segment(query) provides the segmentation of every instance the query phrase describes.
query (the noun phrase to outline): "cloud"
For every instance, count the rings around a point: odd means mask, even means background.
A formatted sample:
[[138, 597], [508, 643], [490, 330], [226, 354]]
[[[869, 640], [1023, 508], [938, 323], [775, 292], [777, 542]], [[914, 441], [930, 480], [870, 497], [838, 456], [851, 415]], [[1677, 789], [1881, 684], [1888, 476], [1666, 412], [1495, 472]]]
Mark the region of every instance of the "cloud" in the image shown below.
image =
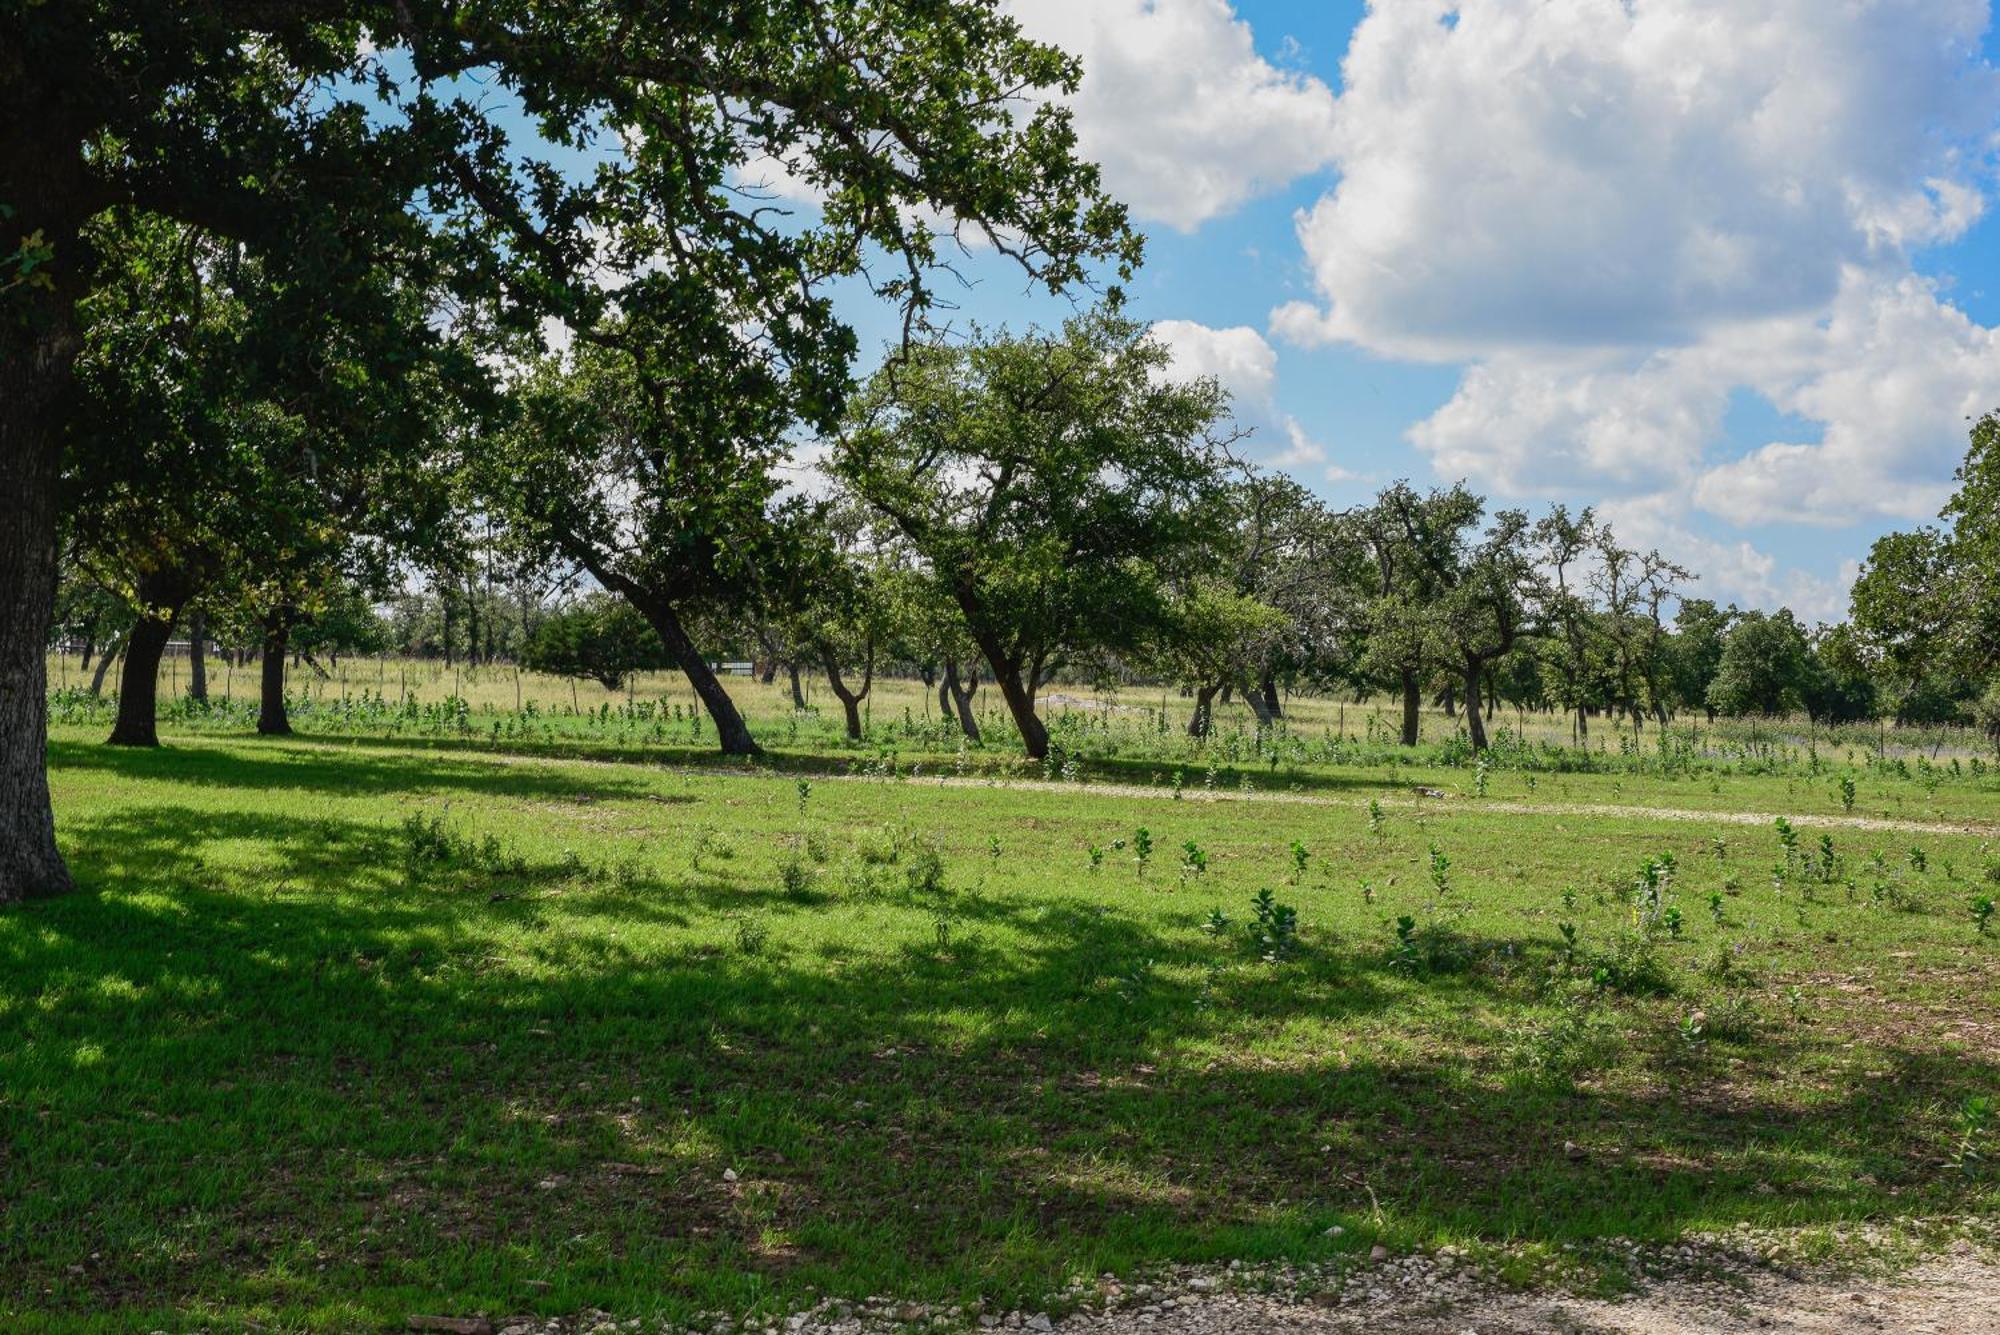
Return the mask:
[[[1326, 164], [1334, 148], [1334, 95], [1321, 80], [1295, 69], [1280, 68], [1257, 54], [1249, 27], [1226, 0], [1008, 0], [1007, 7], [1029, 35], [1080, 56], [1085, 76], [1072, 104], [1082, 151], [1102, 165], [1108, 190], [1129, 204], [1138, 218], [1187, 231]], [[1292, 42], [1282, 49], [1289, 62], [1299, 50]]]
[[[1498, 356], [1469, 368], [1452, 400], [1411, 430], [1410, 439], [1444, 475], [1473, 477], [1507, 494], [1544, 494], [1590, 486], [1615, 497], [1670, 491], [1690, 505], [1739, 525], [1786, 522], [1834, 526], [1866, 519], [1914, 520], [1936, 513], [1965, 445], [1966, 420], [2000, 404], [2000, 331], [1983, 327], [1940, 299], [1931, 283], [1909, 274], [1893, 278], [1849, 268], [1826, 312], [1727, 326], [1695, 346], [1663, 350], [1632, 362], [1614, 354]], [[1772, 440], [1733, 460], [1713, 460], [1731, 398], [1740, 388], [1755, 392], [1781, 413], [1819, 426], [1818, 439]]]
[[1231, 408], [1239, 425], [1251, 430], [1250, 451], [1263, 464], [1295, 474], [1315, 474], [1337, 482], [1354, 476], [1331, 462], [1325, 445], [1311, 437], [1295, 417], [1281, 410], [1277, 402], [1277, 352], [1257, 330], [1246, 326], [1217, 329], [1188, 320], [1161, 320], [1151, 327], [1152, 336], [1172, 351], [1174, 373], [1188, 377], [1214, 377], [1231, 396]]
[[[1911, 268], [1915, 251], [1961, 238], [1982, 216], [2000, 137], [2000, 77], [1979, 55], [1987, 0], [1897, 0], [1832, 6], [1819, 0], [1467, 0], [1457, 5], [1408, 1], [1374, 5], [1350, 43], [1333, 144], [1339, 183], [1296, 220], [1315, 296], [1274, 310], [1272, 333], [1303, 345], [1337, 340], [1396, 358], [1469, 363], [1454, 397], [1408, 434], [1439, 470], [1516, 496], [1582, 492], [1712, 514], [1737, 525], [1915, 519], [1936, 510], [1964, 444], [1965, 419], [2000, 400], [2000, 333], [1973, 322]], [[1718, 459], [1733, 400], [1748, 390], [1809, 429]], [[1707, 551], [1743, 589], [1779, 587], [1748, 549]]]
[[1401, 356], [1457, 360], [1542, 348], [1656, 347], [1694, 342], [1719, 323], [1812, 311], [1834, 298], [1846, 266], [1891, 261], [1901, 250], [1957, 237], [1980, 215], [1979, 160], [2000, 103], [1993, 72], [1976, 54], [1988, 13], [1984, 0], [1913, 0], [1833, 5], [1817, 0], [1552, 0], [1467, 0], [1459, 4], [1379, 3], [1354, 32], [1331, 145], [1341, 181], [1297, 220], [1318, 302], [1284, 307], [1275, 322], [1288, 338], [1347, 341]]
[[1851, 559], [1841, 562], [1832, 578], [1781, 564], [1775, 556], [1742, 539], [1716, 539], [1696, 533], [1683, 522], [1684, 514], [1673, 497], [1663, 495], [1630, 501], [1614, 501], [1601, 507], [1598, 515], [1612, 526], [1621, 546], [1636, 550], [1656, 549], [1698, 575], [1696, 581], [1683, 589], [1683, 594], [1747, 608], [1774, 609], [1787, 606], [1808, 623], [1844, 619], [1860, 563]]

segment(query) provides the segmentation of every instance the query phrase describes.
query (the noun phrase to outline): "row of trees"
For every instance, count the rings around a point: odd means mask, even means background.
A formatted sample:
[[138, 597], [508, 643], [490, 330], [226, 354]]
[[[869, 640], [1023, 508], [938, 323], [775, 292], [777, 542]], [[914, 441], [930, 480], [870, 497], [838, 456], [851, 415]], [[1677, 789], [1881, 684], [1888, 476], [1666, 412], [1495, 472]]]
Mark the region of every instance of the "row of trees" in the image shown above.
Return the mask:
[[[991, 681], [1031, 756], [1050, 746], [1036, 700], [1057, 675], [1101, 682], [1170, 680], [1192, 696], [1191, 732], [1209, 731], [1215, 700], [1239, 693], [1263, 722], [1282, 714], [1285, 690], [1391, 691], [1403, 701], [1403, 741], [1413, 744], [1426, 697], [1461, 715], [1475, 749], [1488, 745], [1486, 722], [1498, 704], [1568, 713], [1582, 742], [1596, 717], [1623, 715], [1637, 728], [1687, 710], [1775, 713], [1799, 708], [1833, 722], [1874, 711], [1877, 677], [1851, 629], [1809, 631], [1788, 613], [1743, 613], [1688, 596], [1689, 573], [1657, 553], [1630, 550], [1592, 512], [1488, 510], [1464, 485], [1423, 492], [1399, 482], [1366, 505], [1334, 512], [1294, 482], [1240, 464], [1225, 399], [1213, 382], [1173, 379], [1165, 350], [1131, 319], [1099, 310], [1052, 333], [919, 342], [891, 361], [849, 404], [812, 494], [781, 496], [769, 466], [747, 472], [740, 514], [704, 534], [695, 522], [705, 501], [658, 471], [656, 402], [626, 359], [587, 349], [526, 364], [501, 387], [512, 414], [483, 439], [452, 485], [469, 507], [454, 526], [482, 530], [482, 551], [514, 554], [502, 585], [443, 580], [430, 594], [401, 594], [370, 632], [351, 592], [306, 625], [322, 637], [345, 625], [356, 648], [401, 645], [460, 605], [471, 652], [504, 621], [510, 652], [530, 666], [618, 685], [631, 671], [678, 665], [698, 684], [729, 750], [756, 749], [726, 690], [693, 649], [747, 651], [773, 666], [824, 676], [858, 738], [862, 705], [884, 663], [916, 668], [976, 739], [971, 694]], [[579, 570], [601, 591], [566, 613], [548, 614], [540, 591], [574, 587]]]

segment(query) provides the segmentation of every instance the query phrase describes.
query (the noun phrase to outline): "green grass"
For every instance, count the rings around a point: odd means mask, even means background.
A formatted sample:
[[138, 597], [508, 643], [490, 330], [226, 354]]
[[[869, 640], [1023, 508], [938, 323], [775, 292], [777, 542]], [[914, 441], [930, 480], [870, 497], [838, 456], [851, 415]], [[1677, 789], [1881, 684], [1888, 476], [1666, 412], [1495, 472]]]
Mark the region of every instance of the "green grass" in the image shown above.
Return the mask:
[[[1838, 814], [1824, 773], [1491, 775], [1483, 805], [1467, 767], [1237, 766], [1269, 800], [1207, 801], [1201, 767], [1175, 801], [1155, 760], [1105, 756], [1091, 776], [1163, 785], [1140, 796], [867, 778], [880, 753], [801, 746], [754, 770], [481, 754], [484, 737], [259, 739], [182, 731], [153, 754], [102, 748], [95, 724], [60, 727], [51, 752], [59, 825], [80, 892], [0, 916], [0, 1316], [10, 1330], [391, 1329], [410, 1311], [612, 1311], [624, 1317], [786, 1306], [808, 1292], [1030, 1302], [1079, 1272], [1460, 1242], [1560, 1243], [1994, 1210], [1993, 1164], [1955, 1167], [1966, 1099], [2000, 1092], [2000, 939], [1975, 930], [1970, 898], [1992, 888], [1979, 835], [1800, 825], [1802, 852], [1830, 832], [1841, 866], [1828, 881], [1797, 867], [1774, 887], [1780, 842], [1769, 827], [1498, 807], [1573, 803]], [[1856, 815], [2000, 817], [1988, 778], [1935, 785], [1869, 772]], [[1632, 892], [1643, 862], [1667, 853], [1679, 864], [1660, 906], [1679, 908], [1682, 930], [1636, 948]], [[1297, 946], [1272, 958], [1249, 929], [1259, 888], [1298, 910]], [[599, 737], [588, 754], [686, 762], [691, 747]], [[1405, 914], [1438, 969], [1398, 967], [1395, 920]], [[1433, 846], [1449, 860], [1442, 897], [1430, 877]], [[1143, 876], [1133, 854], [1143, 824], [1154, 846]]]

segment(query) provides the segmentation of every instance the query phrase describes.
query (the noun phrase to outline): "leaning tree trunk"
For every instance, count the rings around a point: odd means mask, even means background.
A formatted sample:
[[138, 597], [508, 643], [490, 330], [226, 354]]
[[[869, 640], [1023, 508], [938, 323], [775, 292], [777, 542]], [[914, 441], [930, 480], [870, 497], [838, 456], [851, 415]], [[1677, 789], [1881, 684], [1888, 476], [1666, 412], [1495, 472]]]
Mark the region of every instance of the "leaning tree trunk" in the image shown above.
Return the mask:
[[1019, 665], [996, 653], [993, 648], [982, 645], [996, 684], [1021, 736], [1025, 752], [1030, 759], [1040, 760], [1048, 757], [1049, 737], [1046, 727], [1036, 713], [1033, 694], [1024, 680]]
[[94, 699], [101, 697], [104, 682], [111, 668], [123, 653], [125, 646], [124, 637], [115, 635], [104, 648], [90, 686], [90, 693]]
[[205, 612], [197, 609], [190, 614], [189, 631], [189, 650], [190, 672], [189, 698], [204, 705], [208, 702], [205, 650], [206, 626]]
[[[978, 741], [980, 737], [980, 722], [972, 713], [972, 697], [980, 688], [980, 670], [977, 665], [962, 678], [958, 673], [958, 660], [949, 657], [944, 663], [944, 671], [938, 674], [938, 690], [950, 692], [950, 710], [958, 716], [958, 730], [966, 734], [966, 741]], [[944, 700], [941, 696], [937, 706], [944, 710]]]
[[1484, 751], [1489, 745], [1480, 702], [1481, 681], [1480, 683], [1481, 665], [1469, 662], [1464, 673], [1465, 701], [1465, 716], [1472, 746], [1475, 751]]
[[261, 659], [261, 693], [257, 732], [262, 735], [283, 736], [291, 733], [285, 694], [286, 663], [290, 626], [290, 616], [281, 611], [268, 616], [264, 624], [264, 636]]
[[1412, 748], [1418, 744], [1420, 720], [1420, 695], [1416, 675], [1413, 670], [1405, 669], [1401, 672], [1402, 694], [1402, 720], [1401, 745]]
[[830, 649], [822, 648], [822, 659], [831, 689], [843, 704], [848, 740], [861, 741], [863, 736], [860, 702], [869, 694], [872, 684], [874, 649], [871, 641], [866, 653], [862, 683], [858, 692], [850, 689], [843, 679], [836, 656]]
[[1272, 719], [1278, 719], [1283, 717], [1282, 705], [1278, 688], [1273, 674], [1267, 671], [1263, 676], [1260, 687], [1266, 714]]
[[23, 90], [10, 76], [0, 76], [0, 111], [27, 118], [0, 134], [0, 190], [18, 212], [8, 223], [8, 239], [43, 230], [59, 247], [51, 286], [26, 286], [1, 298], [0, 315], [0, 498], [6, 498], [6, 524], [0, 524], [0, 904], [69, 888], [71, 875], [56, 844], [56, 814], [48, 801], [48, 629], [56, 611], [56, 492], [62, 464], [62, 432], [74, 390], [72, 375], [79, 343], [75, 304], [87, 258], [75, 236], [80, 216], [68, 217], [64, 184], [74, 184], [83, 168], [76, 135], [64, 141], [50, 109], [20, 104]]
[[177, 617], [177, 608], [164, 615], [143, 614], [134, 627], [126, 647], [115, 724], [107, 744], [124, 746], [157, 747], [157, 681], [159, 667]]
[[740, 712], [715, 673], [689, 636], [674, 609], [663, 600], [649, 599], [642, 603], [633, 598], [634, 603], [657, 633], [667, 651], [688, 679], [716, 727], [722, 754], [750, 756], [762, 754]]
[[1195, 690], [1195, 705], [1188, 724], [1187, 733], [1192, 738], [1204, 738], [1210, 735], [1212, 728], [1213, 703], [1217, 693], [1225, 688], [1223, 682], [1212, 685], [1199, 685]]
[[802, 689], [801, 675], [796, 661], [790, 661], [787, 665], [793, 707], [795, 711], [804, 712], [808, 707]]
[[1261, 690], [1251, 687], [1246, 683], [1238, 688], [1246, 703], [1250, 707], [1260, 729], [1271, 727], [1274, 721], [1274, 716], [1268, 705], [1267, 698]]

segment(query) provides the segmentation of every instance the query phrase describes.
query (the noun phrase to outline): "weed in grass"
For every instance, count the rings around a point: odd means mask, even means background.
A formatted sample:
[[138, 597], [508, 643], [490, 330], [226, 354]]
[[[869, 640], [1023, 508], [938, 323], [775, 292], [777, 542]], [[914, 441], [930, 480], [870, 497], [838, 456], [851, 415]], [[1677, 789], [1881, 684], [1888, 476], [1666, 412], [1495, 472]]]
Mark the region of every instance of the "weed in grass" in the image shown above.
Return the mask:
[[1182, 846], [1182, 858], [1180, 866], [1180, 878], [1184, 887], [1190, 880], [1198, 879], [1205, 874], [1208, 868], [1209, 857], [1205, 849], [1194, 839], [1185, 840]]
[[1971, 902], [1971, 913], [1977, 931], [1982, 935], [1990, 934], [1992, 921], [1995, 911], [1995, 898], [1991, 895], [1982, 894], [1974, 897]]
[[907, 887], [913, 895], [927, 897], [941, 893], [945, 887], [946, 871], [942, 852], [935, 841], [925, 836], [918, 836], [907, 842], [904, 851], [904, 866]]
[[1977, 1095], [1966, 1098], [1958, 1113], [1958, 1135], [1947, 1165], [1970, 1177], [1979, 1172], [1988, 1159], [1987, 1149], [1996, 1115], [1996, 1102], [1991, 1096]]
[[1441, 897], [1449, 894], [1451, 859], [1434, 843], [1429, 846], [1428, 874], [1435, 893]]
[[1291, 866], [1290, 883], [1296, 885], [1302, 881], [1306, 872], [1310, 856], [1309, 851], [1302, 841], [1293, 840], [1290, 847]]
[[1225, 934], [1232, 921], [1221, 907], [1213, 907], [1209, 912], [1200, 930], [1213, 937], [1218, 937]]
[[1289, 958], [1297, 944], [1298, 920], [1295, 908], [1277, 902], [1273, 891], [1265, 886], [1253, 899], [1254, 923], [1252, 929], [1253, 942], [1262, 960], [1274, 963]]
[[795, 788], [799, 813], [802, 815], [806, 812], [812, 791], [812, 784], [810, 780], [805, 778], [801, 778], [796, 781]]
[[814, 874], [813, 868], [795, 853], [781, 865], [780, 874], [782, 887], [786, 897], [796, 901], [805, 900], [810, 896]]
[[1774, 827], [1784, 855], [1783, 868], [1785, 874], [1789, 874], [1792, 869], [1796, 867], [1799, 855], [1799, 838], [1797, 830], [1786, 817], [1780, 816], [1774, 820]]
[[1379, 837], [1385, 834], [1386, 828], [1386, 817], [1382, 805], [1378, 799], [1370, 799], [1368, 806], [1369, 827], [1371, 834]]
[[1924, 850], [1919, 846], [1913, 846], [1908, 851], [1907, 860], [1911, 869], [1918, 874], [1923, 874], [1927, 868], [1927, 857]]
[[1686, 1062], [1699, 1058], [1706, 1049], [1707, 1017], [1704, 1011], [1695, 1009], [1681, 1016], [1676, 1026], [1675, 1037], [1679, 1056]]
[[1087, 848], [1087, 863], [1089, 872], [1093, 875], [1098, 874], [1101, 870], [1105, 855], [1105, 850], [1100, 846], [1093, 844]]
[[735, 941], [739, 952], [746, 957], [755, 957], [764, 954], [770, 938], [770, 927], [760, 918], [744, 914], [736, 919]]
[[691, 853], [691, 864], [696, 871], [709, 871], [708, 863], [732, 860], [736, 853], [733, 844], [712, 827], [703, 826], [698, 831]]

